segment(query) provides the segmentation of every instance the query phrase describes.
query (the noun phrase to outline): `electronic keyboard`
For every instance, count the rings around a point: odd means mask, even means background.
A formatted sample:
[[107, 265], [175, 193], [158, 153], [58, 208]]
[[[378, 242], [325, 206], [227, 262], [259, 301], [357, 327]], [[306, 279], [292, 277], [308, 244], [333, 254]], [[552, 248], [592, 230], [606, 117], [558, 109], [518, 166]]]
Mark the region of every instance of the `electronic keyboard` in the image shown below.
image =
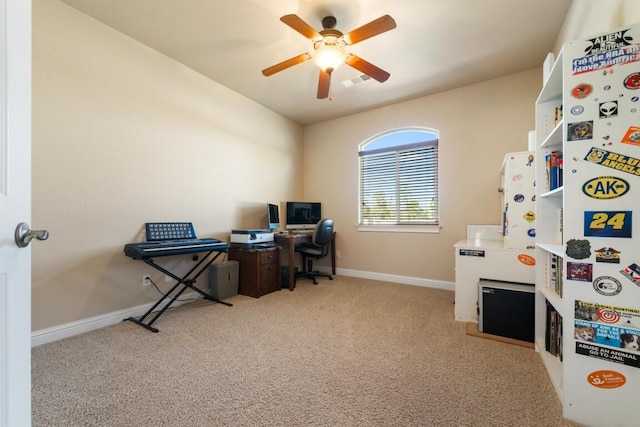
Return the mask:
[[217, 239], [184, 239], [180, 240], [158, 241], [149, 242], [133, 243], [126, 244], [124, 248], [125, 255], [134, 259], [147, 259], [149, 258], [192, 253], [214, 251], [225, 251], [228, 247], [227, 243]]

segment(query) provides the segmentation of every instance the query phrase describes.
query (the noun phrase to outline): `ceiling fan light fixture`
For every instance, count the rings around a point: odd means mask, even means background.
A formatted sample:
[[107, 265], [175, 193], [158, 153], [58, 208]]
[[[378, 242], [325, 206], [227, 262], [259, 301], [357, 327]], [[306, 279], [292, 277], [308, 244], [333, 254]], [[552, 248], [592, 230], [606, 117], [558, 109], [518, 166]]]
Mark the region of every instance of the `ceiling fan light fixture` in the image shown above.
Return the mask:
[[330, 73], [336, 69], [340, 64], [344, 63], [347, 56], [347, 54], [344, 48], [338, 41], [334, 42], [327, 40], [330, 37], [325, 37], [326, 40], [316, 43], [313, 58], [314, 63], [323, 70]]

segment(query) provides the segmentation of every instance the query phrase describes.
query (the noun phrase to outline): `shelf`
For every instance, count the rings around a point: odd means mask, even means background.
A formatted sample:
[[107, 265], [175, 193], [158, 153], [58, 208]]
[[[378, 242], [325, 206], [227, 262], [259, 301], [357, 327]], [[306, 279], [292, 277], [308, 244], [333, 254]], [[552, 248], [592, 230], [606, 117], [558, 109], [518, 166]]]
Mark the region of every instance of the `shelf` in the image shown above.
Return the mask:
[[560, 316], [564, 317], [563, 308], [562, 297], [559, 296], [555, 291], [548, 288], [543, 287], [539, 290], [545, 298], [554, 308], [560, 315]]
[[562, 70], [563, 54], [561, 50], [558, 56], [546, 82], [544, 82], [544, 86], [536, 102], [537, 104], [556, 99], [561, 99], [562, 95]]
[[554, 198], [554, 197], [558, 198], [562, 198], [563, 196], [563, 186], [556, 188], [555, 189], [540, 195], [541, 198]]
[[564, 119], [561, 119], [551, 132], [545, 139], [541, 144], [541, 148], [561, 148], [563, 140], [563, 135], [562, 131], [564, 123]]
[[561, 402], [563, 402], [562, 363], [559, 358], [552, 355], [545, 350], [544, 341], [538, 340], [536, 342], [536, 349], [540, 355], [552, 384]]
[[564, 258], [564, 253], [563, 246], [560, 244], [556, 244], [542, 243], [536, 242], [536, 246], [546, 251]]

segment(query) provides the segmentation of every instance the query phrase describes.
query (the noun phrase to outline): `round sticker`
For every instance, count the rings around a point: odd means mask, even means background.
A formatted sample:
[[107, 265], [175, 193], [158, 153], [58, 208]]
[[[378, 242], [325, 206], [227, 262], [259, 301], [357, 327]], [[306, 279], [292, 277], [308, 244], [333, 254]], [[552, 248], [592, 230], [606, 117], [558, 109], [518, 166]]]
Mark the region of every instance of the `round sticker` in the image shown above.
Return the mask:
[[640, 89], [640, 72], [635, 72], [628, 76], [624, 79], [624, 84], [625, 88], [630, 89]]
[[584, 110], [584, 107], [580, 105], [577, 105], [571, 108], [571, 112], [573, 115], [577, 115], [581, 114]]
[[519, 254], [517, 258], [522, 263], [529, 266], [534, 266], [535, 264], [535, 258], [532, 257], [532, 256], [525, 254]]
[[584, 84], [580, 84], [573, 88], [572, 93], [571, 91], [572, 96], [578, 99], [582, 99], [585, 98], [591, 94], [593, 90], [593, 88], [590, 84], [582, 83]]
[[601, 276], [596, 278], [593, 282], [593, 287], [599, 294], [607, 296], [611, 296], [616, 295], [620, 293], [622, 289], [622, 284], [616, 279], [612, 277], [608, 276]]
[[622, 374], [618, 372], [609, 370], [600, 370], [590, 373], [587, 377], [587, 381], [592, 385], [596, 387], [601, 388], [607, 389], [621, 387], [626, 383], [626, 377]]

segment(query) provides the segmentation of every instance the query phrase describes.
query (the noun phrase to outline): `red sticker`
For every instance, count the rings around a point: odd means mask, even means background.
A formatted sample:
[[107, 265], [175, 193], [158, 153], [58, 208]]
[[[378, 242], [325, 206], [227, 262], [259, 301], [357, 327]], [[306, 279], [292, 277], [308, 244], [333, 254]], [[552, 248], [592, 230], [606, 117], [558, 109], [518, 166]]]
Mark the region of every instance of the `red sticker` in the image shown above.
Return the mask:
[[535, 263], [535, 258], [532, 257], [532, 256], [525, 254], [519, 254], [518, 256], [518, 260], [522, 263], [529, 266], [534, 266], [536, 262]]
[[585, 98], [591, 94], [593, 90], [593, 88], [591, 85], [583, 83], [576, 86], [571, 92], [572, 96], [578, 99], [582, 99]]
[[635, 72], [625, 78], [624, 83], [625, 88], [630, 89], [640, 89], [640, 72]]

